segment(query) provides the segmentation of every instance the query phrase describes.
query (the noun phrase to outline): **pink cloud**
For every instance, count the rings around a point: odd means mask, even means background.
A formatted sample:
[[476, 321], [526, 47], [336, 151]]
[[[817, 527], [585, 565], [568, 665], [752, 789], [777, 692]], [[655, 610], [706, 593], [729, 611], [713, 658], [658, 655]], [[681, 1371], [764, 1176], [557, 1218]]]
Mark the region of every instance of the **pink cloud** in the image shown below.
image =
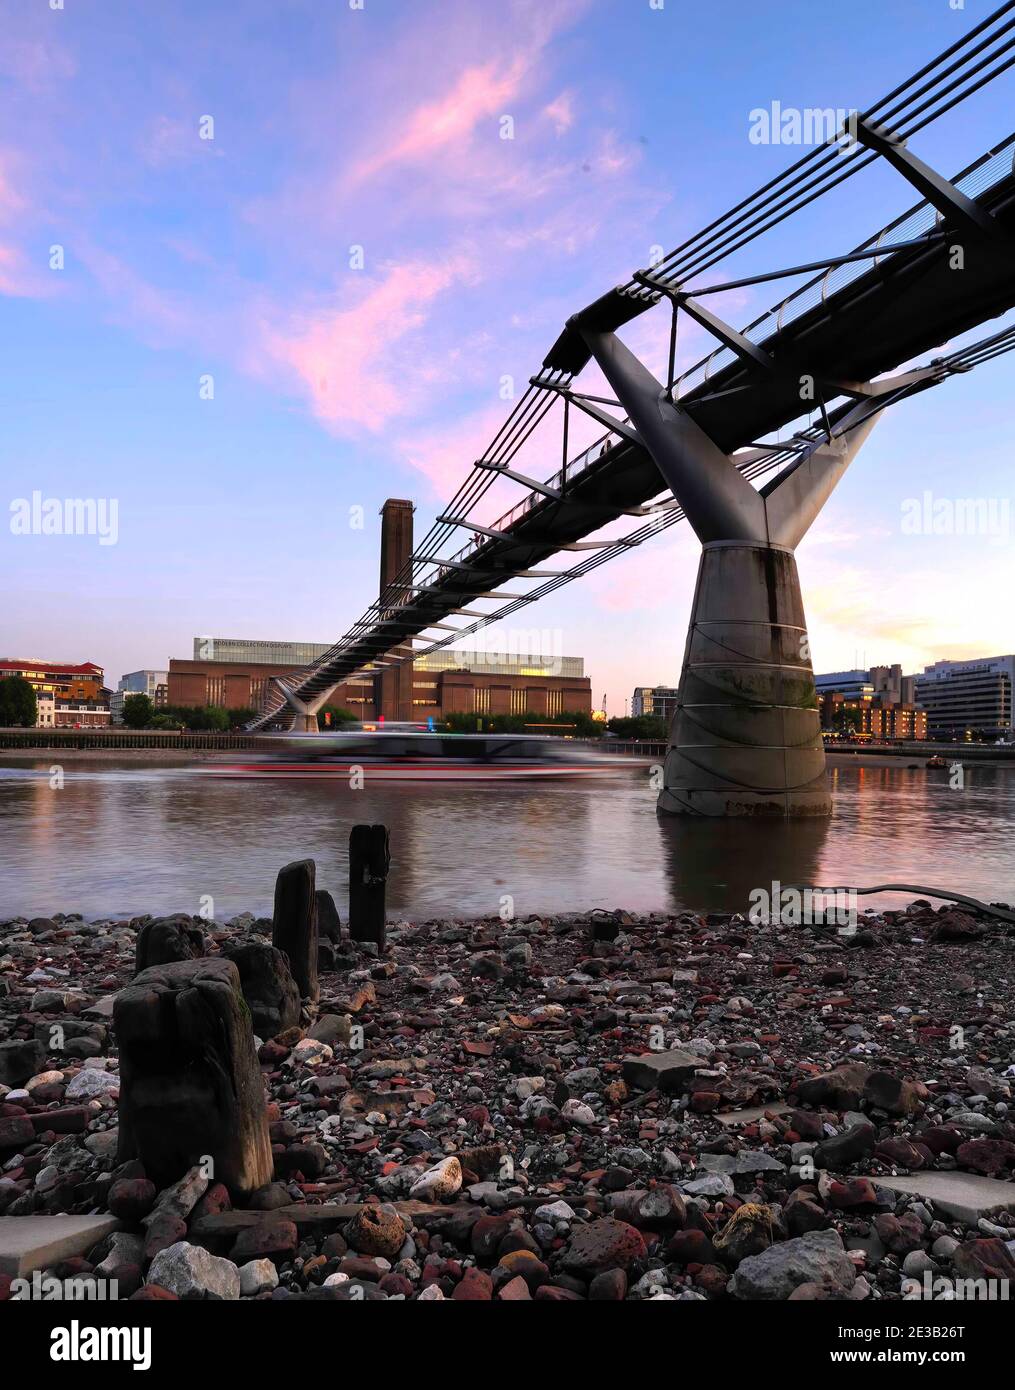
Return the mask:
[[563, 92], [543, 109], [543, 114], [553, 123], [556, 133], [559, 135], [570, 129], [574, 121], [573, 102], [573, 95], [569, 92]]
[[500, 72], [496, 62], [468, 68], [460, 74], [451, 92], [442, 99], [419, 106], [410, 116], [402, 133], [396, 132], [391, 140], [375, 154], [354, 167], [350, 174], [350, 182], [358, 183], [395, 164], [423, 161], [470, 136], [480, 121], [504, 114], [504, 105], [515, 98], [527, 69], [526, 61], [517, 55]]
[[410, 364], [403, 340], [426, 324], [430, 304], [449, 288], [468, 279], [473, 271], [469, 259], [461, 254], [441, 262], [414, 261], [390, 267], [352, 306], [324, 304], [308, 310], [284, 328], [266, 324], [263, 345], [268, 355], [292, 368], [301, 380], [318, 419], [338, 432], [358, 427], [377, 432], [390, 420], [413, 409], [426, 382], [441, 374], [437, 360], [420, 367], [418, 360]]
[[[395, 447], [397, 455], [427, 478], [437, 496], [444, 498], [450, 496], [463, 479], [474, 460], [483, 456], [483, 451], [500, 428], [510, 407], [498, 400], [444, 426], [420, 431], [397, 440]], [[490, 512], [483, 512], [484, 516], [490, 519]]]

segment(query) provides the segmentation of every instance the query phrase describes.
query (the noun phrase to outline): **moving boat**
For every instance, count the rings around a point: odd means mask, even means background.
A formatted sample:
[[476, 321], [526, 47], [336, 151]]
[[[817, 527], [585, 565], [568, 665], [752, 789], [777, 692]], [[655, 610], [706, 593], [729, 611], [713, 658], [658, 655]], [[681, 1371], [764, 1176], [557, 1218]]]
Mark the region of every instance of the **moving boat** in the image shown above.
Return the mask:
[[562, 738], [512, 734], [460, 734], [379, 730], [329, 733], [283, 734], [274, 737], [271, 751], [254, 754], [240, 762], [212, 762], [202, 765], [202, 771], [226, 777], [345, 780], [351, 784], [361, 775], [364, 781], [491, 781], [594, 777], [637, 766], [641, 760], [621, 755], [606, 754], [589, 745]]

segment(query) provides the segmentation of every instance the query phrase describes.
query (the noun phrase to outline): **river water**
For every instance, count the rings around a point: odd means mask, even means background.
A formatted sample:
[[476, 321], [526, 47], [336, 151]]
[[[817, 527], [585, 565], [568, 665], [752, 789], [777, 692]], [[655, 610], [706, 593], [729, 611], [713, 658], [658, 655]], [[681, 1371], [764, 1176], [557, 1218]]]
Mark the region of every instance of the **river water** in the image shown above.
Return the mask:
[[[1010, 903], [1015, 897], [1015, 767], [966, 767], [962, 789], [952, 789], [948, 772], [893, 766], [834, 768], [835, 814], [828, 823], [659, 820], [645, 768], [625, 770], [611, 780], [472, 786], [390, 784], [351, 791], [343, 782], [227, 781], [190, 768], [126, 756], [64, 761], [64, 787], [51, 787], [51, 756], [0, 764], [0, 917], [78, 911], [87, 916], [198, 911], [210, 897], [212, 913], [223, 919], [242, 909], [270, 915], [275, 872], [294, 858], [316, 858], [318, 886], [330, 889], [346, 917], [348, 832], [355, 822], [385, 823], [391, 832], [390, 917], [476, 916], [497, 913], [508, 896], [517, 915], [620, 906], [635, 910], [746, 910], [752, 890], [772, 883], [866, 886], [887, 881], [920, 884]], [[913, 894], [860, 899], [860, 907], [902, 905]]]

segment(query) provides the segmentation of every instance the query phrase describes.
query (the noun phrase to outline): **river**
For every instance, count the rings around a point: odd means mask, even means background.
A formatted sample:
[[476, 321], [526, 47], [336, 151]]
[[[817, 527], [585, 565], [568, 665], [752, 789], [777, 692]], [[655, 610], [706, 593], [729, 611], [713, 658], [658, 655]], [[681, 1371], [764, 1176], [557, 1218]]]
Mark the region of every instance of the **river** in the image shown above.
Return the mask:
[[[509, 898], [515, 915], [620, 906], [635, 910], [746, 910], [752, 890], [772, 883], [864, 886], [899, 881], [948, 889], [994, 901], [1015, 899], [1015, 767], [965, 767], [963, 787], [953, 789], [948, 772], [897, 766], [834, 768], [835, 814], [829, 822], [659, 820], [645, 769], [630, 769], [612, 780], [566, 783], [540, 782], [459, 787], [393, 783], [351, 791], [342, 782], [232, 781], [127, 754], [64, 761], [62, 787], [51, 786], [52, 755], [8, 760], [0, 766], [0, 917], [79, 911], [87, 917], [199, 910], [204, 902], [222, 919], [244, 909], [270, 915], [274, 878], [280, 865], [295, 858], [316, 858], [318, 886], [329, 888], [346, 916], [348, 831], [355, 822], [385, 823], [391, 831], [390, 917], [467, 917], [497, 913]], [[860, 905], [899, 906], [913, 894], [861, 900]]]

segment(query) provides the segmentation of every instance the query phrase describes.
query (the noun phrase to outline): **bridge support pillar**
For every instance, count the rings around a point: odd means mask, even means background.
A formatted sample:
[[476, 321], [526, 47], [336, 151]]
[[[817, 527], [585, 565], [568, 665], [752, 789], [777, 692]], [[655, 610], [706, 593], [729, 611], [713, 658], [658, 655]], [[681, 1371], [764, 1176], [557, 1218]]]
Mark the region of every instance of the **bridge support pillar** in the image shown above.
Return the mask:
[[318, 714], [334, 693], [337, 685], [331, 687], [311, 701], [304, 701], [296, 696], [291, 686], [280, 677], [274, 677], [275, 684], [286, 700], [293, 713], [289, 732], [318, 732]]
[[[801, 591], [793, 552], [878, 418], [867, 399], [839, 414], [828, 437], [817, 441], [760, 492], [739, 473], [739, 459], [723, 453], [613, 333], [583, 332], [584, 338], [703, 546], [658, 809], [666, 813], [717, 817], [738, 816], [815, 817], [832, 813]], [[899, 382], [862, 387], [864, 394], [876, 397]]]

